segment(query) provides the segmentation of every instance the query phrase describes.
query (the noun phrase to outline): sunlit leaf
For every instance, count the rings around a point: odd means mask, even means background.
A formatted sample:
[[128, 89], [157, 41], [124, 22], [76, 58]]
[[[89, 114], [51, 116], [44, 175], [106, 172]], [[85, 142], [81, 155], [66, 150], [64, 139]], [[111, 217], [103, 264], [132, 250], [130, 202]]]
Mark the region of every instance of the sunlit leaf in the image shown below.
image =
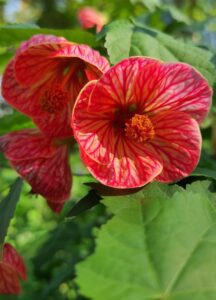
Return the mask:
[[208, 189], [209, 183], [205, 182], [197, 182], [187, 186], [186, 190], [177, 186], [169, 186], [155, 183], [149, 185], [139, 192], [131, 196], [109, 197], [105, 198], [104, 203], [115, 216], [103, 226], [98, 235], [95, 253], [77, 266], [77, 282], [83, 295], [95, 300], [111, 300], [115, 299], [122, 300], [157, 300], [161, 299], [184, 300], [188, 299], [203, 300], [216, 300], [215, 280], [216, 276], [216, 253], [215, 249], [216, 239], [216, 210], [213, 202], [216, 198]]
[[108, 28], [105, 46], [110, 57], [110, 61], [114, 64], [129, 56], [149, 56], [165, 61], [181, 61], [190, 64], [199, 70], [208, 80], [212, 85], [216, 78], [216, 72], [213, 64], [211, 61], [213, 55], [210, 51], [202, 49], [191, 44], [176, 39], [164, 33], [143, 26], [139, 24], [132, 26], [131, 22], [121, 21], [115, 21]]

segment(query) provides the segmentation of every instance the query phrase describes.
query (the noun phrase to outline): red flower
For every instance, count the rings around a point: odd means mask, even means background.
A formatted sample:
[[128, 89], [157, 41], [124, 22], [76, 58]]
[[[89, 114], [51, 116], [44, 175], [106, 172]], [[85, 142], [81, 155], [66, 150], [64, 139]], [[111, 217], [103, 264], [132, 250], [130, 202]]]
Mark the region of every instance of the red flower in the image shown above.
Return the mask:
[[182, 63], [163, 63], [153, 59], [142, 57], [132, 57], [122, 61], [110, 69], [97, 81], [91, 82], [85, 86], [79, 96], [74, 108], [72, 122], [75, 137], [80, 147], [82, 158], [89, 171], [100, 181], [106, 185], [118, 188], [133, 188], [141, 186], [153, 180], [164, 182], [172, 182], [178, 180], [191, 173], [196, 166], [200, 157], [201, 137], [198, 123], [202, 121], [207, 114], [210, 105], [212, 92], [206, 80], [194, 69], [190, 66]]
[[54, 139], [45, 136], [36, 130], [32, 129], [19, 131], [10, 133], [1, 137], [0, 138], [0, 149], [10, 162], [12, 166], [32, 187], [32, 193], [41, 195], [47, 200], [48, 204], [55, 212], [59, 212], [62, 208], [65, 202], [69, 197], [72, 184], [72, 175], [68, 160], [68, 146], [71, 141], [66, 139]]
[[77, 16], [79, 22], [84, 29], [86, 29], [93, 28], [95, 25], [96, 27], [96, 31], [99, 32], [101, 31], [103, 27], [108, 21], [106, 16], [100, 12], [95, 9], [91, 7], [85, 7], [83, 8], [82, 8], [78, 11]]
[[21, 290], [19, 282], [19, 277], [26, 281], [26, 272], [25, 265], [22, 258], [20, 256], [15, 249], [11, 245], [6, 243], [3, 247], [3, 253], [2, 258], [0, 261], [0, 294], [18, 294], [22, 291]]
[[68, 155], [69, 147], [72, 143], [72, 129], [70, 124], [72, 109], [81, 88], [91, 79], [99, 78], [105, 70], [109, 68], [108, 62], [97, 52], [85, 45], [78, 45], [69, 42], [64, 39], [53, 36], [36, 35], [28, 41], [23, 43], [18, 50], [16, 55], [9, 64], [3, 75], [2, 92], [5, 99], [14, 107], [32, 118], [41, 130], [43, 134], [35, 130], [24, 130], [11, 133], [4, 136], [0, 137], [0, 149], [11, 163], [12, 167], [32, 186], [32, 193], [39, 194], [46, 198], [49, 205], [55, 212], [59, 212], [62, 208], [64, 203], [69, 197], [72, 184], [72, 177], [68, 159]]
[[47, 35], [37, 35], [21, 45], [17, 52], [15, 57], [9, 63], [3, 75], [2, 86], [2, 94], [6, 101], [11, 104], [14, 108], [31, 117], [38, 126], [46, 135], [58, 137], [65, 137], [73, 135], [70, 123], [72, 108], [81, 89], [89, 80], [98, 79], [109, 67], [107, 60], [98, 53], [86, 45], [80, 45], [69, 42], [63, 38]]

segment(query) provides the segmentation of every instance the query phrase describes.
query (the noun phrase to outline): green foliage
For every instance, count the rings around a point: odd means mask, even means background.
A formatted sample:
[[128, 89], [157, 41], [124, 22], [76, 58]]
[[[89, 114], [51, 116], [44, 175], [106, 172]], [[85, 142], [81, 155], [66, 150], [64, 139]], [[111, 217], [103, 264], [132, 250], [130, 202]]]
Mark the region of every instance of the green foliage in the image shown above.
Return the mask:
[[[120, 192], [89, 181], [93, 181], [80, 161], [77, 146], [69, 158], [74, 174], [71, 198], [66, 204], [62, 213], [58, 216], [51, 212], [44, 199], [29, 194], [30, 188], [28, 184], [24, 183], [15, 215], [12, 219], [8, 230], [6, 240], [13, 243], [25, 260], [28, 272], [28, 280], [23, 283], [23, 293], [19, 296], [0, 296], [0, 300], [33, 300], [39, 297], [43, 300], [83, 300], [88, 298], [77, 294], [78, 287], [74, 279], [76, 264], [94, 252], [95, 243], [94, 236], [98, 235], [96, 250], [94, 254], [78, 265], [78, 284], [82, 293], [94, 300], [100, 299], [109, 300], [163, 300], [207, 300], [215, 299], [214, 285], [215, 277], [215, 234], [212, 228], [216, 219], [214, 206], [215, 194], [209, 193], [207, 182], [197, 182], [187, 186], [187, 191], [179, 187], [156, 184], [147, 186], [140, 192], [135, 194], [116, 196]], [[0, 69], [1, 73], [21, 42], [26, 40], [36, 34], [52, 34], [65, 37], [71, 41], [87, 44], [100, 50], [101, 54], [106, 55], [101, 38], [106, 34], [105, 44], [111, 63], [116, 63], [132, 55], [143, 55], [150, 56], [166, 61], [181, 61], [194, 65], [212, 84], [215, 80], [216, 52], [215, 2], [211, 0], [202, 1], [174, 0], [121, 0], [117, 1], [91, 0], [75, 1], [31, 0], [18, 2], [23, 3], [10, 21], [30, 24], [0, 25]], [[16, 202], [21, 181], [16, 181], [17, 174], [0, 152], [0, 200], [0, 206], [7, 205], [11, 213], [1, 213], [5, 209], [0, 207], [0, 230], [6, 233], [9, 220]], [[216, 162], [212, 154], [211, 126], [214, 121], [215, 106], [203, 132], [204, 144], [201, 159], [197, 168], [191, 176], [178, 183], [184, 185], [196, 180], [207, 178], [211, 179], [210, 192], [216, 192]], [[86, 5], [95, 7], [106, 14], [111, 21], [119, 18], [123, 20], [110, 23], [102, 33], [95, 35], [95, 30], [85, 31], [80, 29], [76, 16], [77, 10]], [[18, 112], [10, 110], [4, 103], [0, 101], [0, 136], [15, 130], [34, 127], [33, 122], [27, 117]], [[100, 204], [94, 207], [104, 195], [115, 195], [104, 200], [106, 208]], [[115, 215], [100, 231], [100, 226], [110, 218], [109, 210]], [[0, 20], [8, 20], [5, 14], [0, 12]], [[7, 111], [12, 113], [1, 117]], [[74, 217], [68, 220], [67, 215]], [[15, 198], [9, 197], [13, 194]]]
[[33, 128], [34, 126], [34, 125], [30, 118], [16, 111], [13, 111], [11, 114], [7, 115], [4, 116], [0, 118], [0, 135], [1, 135], [14, 131], [21, 129], [29, 128]]
[[153, 11], [162, 4], [161, 1], [162, 0], [132, 0], [130, 1], [134, 4], [138, 3], [142, 3], [145, 6], [151, 11]]
[[0, 29], [0, 46], [9, 46], [19, 44], [19, 43], [28, 39], [34, 35], [37, 34], [50, 34], [58, 36], [62, 36], [71, 41], [78, 43], [84, 43], [90, 45], [94, 47], [96, 46], [95, 38], [94, 35], [88, 32], [84, 31], [80, 29], [70, 29], [60, 30], [50, 29], [40, 28], [29, 26], [31, 27], [25, 26], [16, 26], [13, 25], [9, 26], [1, 26]]
[[98, 235], [95, 253], [77, 266], [77, 280], [82, 294], [95, 300], [108, 300], [161, 299], [184, 300], [188, 299], [205, 300], [214, 300], [216, 296], [215, 286], [216, 268], [216, 254], [215, 250], [216, 236], [216, 210], [213, 204], [216, 197], [208, 191], [209, 182], [195, 182], [185, 190], [177, 186], [169, 186], [156, 183], [148, 186], [140, 192], [131, 196], [105, 198], [104, 203], [115, 216], [104, 225]]
[[16, 207], [17, 203], [19, 200], [21, 192], [22, 185], [22, 181], [19, 177], [11, 187], [9, 193], [5, 198], [0, 201], [0, 245], [4, 243], [5, 238], [10, 222], [10, 221], [14, 214]]
[[216, 79], [216, 71], [211, 59], [214, 55], [209, 51], [194, 46], [194, 45], [177, 40], [170, 36], [161, 32], [148, 28], [138, 24], [133, 26], [131, 23], [124, 21], [117, 21], [108, 26], [108, 31], [106, 35], [106, 41], [105, 46], [107, 49], [111, 63], [115, 64], [121, 60], [129, 56], [149, 56], [165, 61], [181, 61], [190, 64], [196, 68], [208, 79], [211, 85]]

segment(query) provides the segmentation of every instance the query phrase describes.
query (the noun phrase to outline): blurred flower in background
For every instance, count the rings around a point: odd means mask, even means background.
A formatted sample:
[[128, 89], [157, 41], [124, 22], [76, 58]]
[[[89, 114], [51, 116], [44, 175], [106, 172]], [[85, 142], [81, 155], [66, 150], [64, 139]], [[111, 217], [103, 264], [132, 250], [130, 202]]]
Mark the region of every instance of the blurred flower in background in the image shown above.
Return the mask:
[[96, 26], [96, 31], [99, 32], [101, 31], [104, 25], [108, 23], [108, 18], [102, 13], [91, 7], [85, 7], [78, 10], [77, 14], [77, 18], [82, 27], [85, 29], [94, 28], [92, 27]]

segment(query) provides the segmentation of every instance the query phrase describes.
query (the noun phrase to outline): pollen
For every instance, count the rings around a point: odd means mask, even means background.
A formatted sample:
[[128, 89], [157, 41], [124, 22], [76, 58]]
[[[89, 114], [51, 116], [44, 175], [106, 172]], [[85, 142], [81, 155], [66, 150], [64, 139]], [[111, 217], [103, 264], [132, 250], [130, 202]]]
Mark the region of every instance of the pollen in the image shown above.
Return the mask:
[[62, 88], [58, 87], [53, 87], [55, 88], [45, 90], [45, 91], [42, 95], [40, 101], [40, 105], [42, 110], [51, 114], [53, 114], [62, 111], [62, 109], [66, 106], [69, 99], [69, 97], [68, 92], [64, 91]]
[[142, 143], [146, 142], [146, 141], [154, 138], [155, 134], [154, 128], [152, 123], [149, 117], [145, 115], [135, 114], [130, 120], [125, 123], [125, 135], [130, 138], [140, 143]]

